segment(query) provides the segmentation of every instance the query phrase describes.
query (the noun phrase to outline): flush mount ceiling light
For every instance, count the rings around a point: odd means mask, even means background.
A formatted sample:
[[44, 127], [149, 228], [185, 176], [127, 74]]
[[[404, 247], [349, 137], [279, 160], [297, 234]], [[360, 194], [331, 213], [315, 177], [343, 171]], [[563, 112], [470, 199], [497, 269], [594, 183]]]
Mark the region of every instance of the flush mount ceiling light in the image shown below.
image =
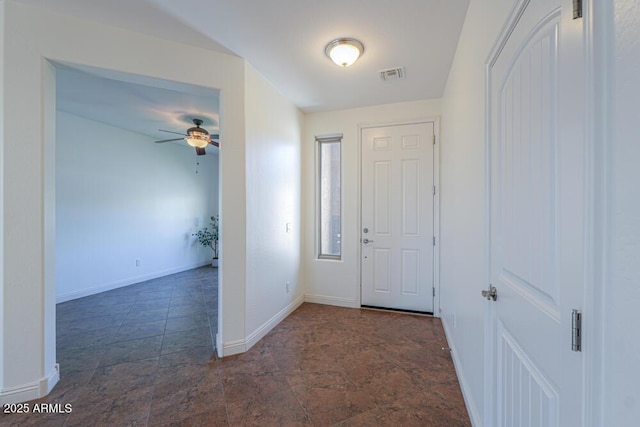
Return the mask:
[[359, 41], [352, 38], [340, 38], [332, 41], [325, 47], [325, 54], [336, 64], [342, 67], [347, 67], [351, 65], [361, 56], [364, 51], [364, 45]]

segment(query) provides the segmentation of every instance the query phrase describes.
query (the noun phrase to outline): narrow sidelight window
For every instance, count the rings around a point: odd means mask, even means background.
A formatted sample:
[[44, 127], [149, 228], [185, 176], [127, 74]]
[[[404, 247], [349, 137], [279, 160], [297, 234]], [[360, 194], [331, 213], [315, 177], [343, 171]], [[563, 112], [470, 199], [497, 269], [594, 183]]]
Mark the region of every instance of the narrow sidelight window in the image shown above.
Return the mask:
[[342, 135], [317, 136], [316, 141], [317, 145], [318, 195], [317, 208], [318, 230], [318, 258], [329, 259], [341, 259], [341, 147]]

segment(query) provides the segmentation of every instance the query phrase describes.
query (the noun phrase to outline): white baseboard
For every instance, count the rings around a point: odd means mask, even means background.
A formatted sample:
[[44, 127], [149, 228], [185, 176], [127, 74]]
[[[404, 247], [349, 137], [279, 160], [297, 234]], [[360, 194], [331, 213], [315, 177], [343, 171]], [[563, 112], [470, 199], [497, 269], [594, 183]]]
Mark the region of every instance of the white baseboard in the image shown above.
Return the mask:
[[215, 337], [216, 347], [216, 352], [218, 357], [221, 358], [223, 357], [223, 345], [221, 335], [218, 333], [217, 332]]
[[8, 388], [0, 390], [0, 405], [26, 402], [46, 396], [53, 388], [59, 380], [59, 365], [56, 363], [47, 376], [35, 382], [15, 387]]
[[305, 294], [304, 299], [305, 302], [335, 306], [351, 308], [360, 308], [360, 304], [357, 300], [345, 298], [314, 294]]
[[[299, 307], [304, 301], [303, 295], [297, 298], [249, 335], [246, 339], [227, 342], [221, 345], [218, 342], [218, 354], [220, 357], [224, 357], [242, 353], [247, 351], [258, 342], [283, 320]], [[219, 334], [216, 339], [219, 340]]]
[[452, 359], [457, 376], [468, 413], [469, 413], [470, 420], [473, 427], [481, 427], [483, 424], [474, 402], [471, 397], [471, 395], [467, 381], [460, 368], [461, 364], [453, 339], [451, 337], [450, 330], [444, 316], [441, 316], [441, 319], [447, 342], [451, 350]]
[[244, 340], [239, 340], [227, 342], [222, 344], [221, 348], [222, 350], [222, 354], [218, 353], [220, 357], [225, 357], [243, 353], [247, 351], [246, 344], [246, 340], [242, 339]]
[[298, 308], [304, 301], [302, 294], [261, 326], [249, 335], [246, 340], [247, 343], [246, 348], [248, 350], [267, 334], [276, 326], [290, 314]]
[[132, 277], [116, 281], [98, 285], [67, 293], [56, 295], [56, 303], [60, 303], [88, 296], [134, 284], [185, 271], [212, 264], [210, 260], [208, 261], [175, 267], [146, 274]]

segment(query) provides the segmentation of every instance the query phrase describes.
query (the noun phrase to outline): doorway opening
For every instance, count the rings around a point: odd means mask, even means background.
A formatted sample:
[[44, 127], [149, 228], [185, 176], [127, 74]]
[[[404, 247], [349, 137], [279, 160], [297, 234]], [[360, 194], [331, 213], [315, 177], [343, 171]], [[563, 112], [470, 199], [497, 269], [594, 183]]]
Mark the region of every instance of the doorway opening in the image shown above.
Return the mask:
[[88, 67], [55, 63], [55, 108], [49, 112], [55, 116], [55, 155], [47, 175], [56, 191], [47, 210], [55, 212], [55, 238], [48, 243], [55, 247], [55, 296], [58, 314], [57, 331], [58, 349], [72, 350], [72, 355], [59, 354], [59, 360], [65, 372], [110, 365], [177, 351], [195, 342], [215, 350], [219, 308], [217, 269], [211, 266], [212, 252], [199, 244], [194, 234], [219, 212], [219, 151], [215, 146], [207, 147], [205, 155], [199, 155], [181, 138], [162, 144], [154, 143], [174, 133], [185, 132], [198, 118], [211, 133], [220, 133], [218, 90]]

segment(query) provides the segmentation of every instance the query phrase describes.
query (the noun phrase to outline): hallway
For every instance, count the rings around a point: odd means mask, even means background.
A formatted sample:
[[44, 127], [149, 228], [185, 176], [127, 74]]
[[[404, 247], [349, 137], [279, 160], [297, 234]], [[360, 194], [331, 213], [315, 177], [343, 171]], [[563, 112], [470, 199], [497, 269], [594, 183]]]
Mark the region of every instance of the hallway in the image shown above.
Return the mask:
[[217, 270], [207, 267], [192, 270], [58, 305], [58, 360], [61, 368], [61, 380], [48, 397], [29, 403], [31, 409], [38, 403], [70, 404], [70, 413], [1, 415], [0, 426], [175, 425], [223, 426], [228, 425], [311, 425], [468, 426], [469, 421], [449, 353], [442, 350], [446, 343], [440, 320], [428, 317], [309, 304], [304, 304], [247, 353], [218, 360], [212, 350], [211, 331], [217, 330]]

